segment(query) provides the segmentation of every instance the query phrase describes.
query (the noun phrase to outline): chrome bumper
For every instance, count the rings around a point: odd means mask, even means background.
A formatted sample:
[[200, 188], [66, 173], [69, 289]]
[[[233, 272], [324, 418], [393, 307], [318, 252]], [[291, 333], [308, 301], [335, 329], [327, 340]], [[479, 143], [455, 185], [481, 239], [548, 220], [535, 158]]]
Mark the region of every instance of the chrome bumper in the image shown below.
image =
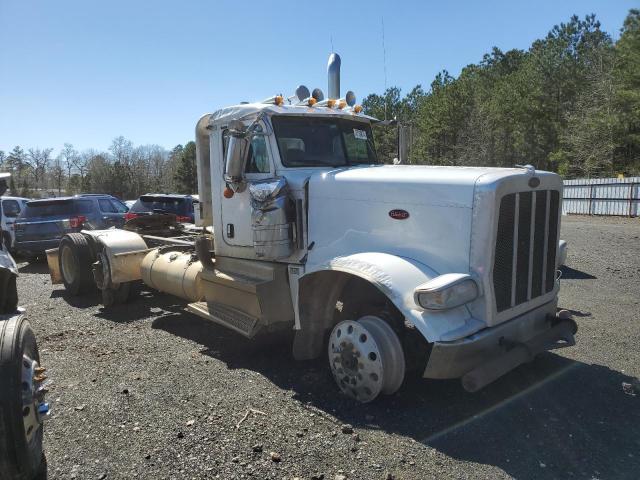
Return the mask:
[[498, 326], [485, 329], [471, 336], [452, 342], [435, 342], [423, 376], [427, 378], [435, 378], [439, 379], [463, 377], [463, 384], [468, 391], [477, 390], [543, 351], [574, 344], [573, 334], [578, 330], [574, 321], [569, 319], [561, 319], [556, 316], [556, 299]]

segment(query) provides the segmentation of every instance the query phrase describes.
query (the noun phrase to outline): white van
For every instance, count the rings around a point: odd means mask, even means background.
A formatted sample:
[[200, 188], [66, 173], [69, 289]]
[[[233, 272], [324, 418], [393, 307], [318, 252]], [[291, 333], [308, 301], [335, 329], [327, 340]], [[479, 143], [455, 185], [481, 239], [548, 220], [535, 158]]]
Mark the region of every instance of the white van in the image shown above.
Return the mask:
[[15, 232], [13, 228], [16, 219], [23, 210], [26, 204], [30, 199], [21, 197], [3, 196], [0, 199], [0, 212], [1, 218], [2, 240], [8, 251], [13, 248], [15, 241]]

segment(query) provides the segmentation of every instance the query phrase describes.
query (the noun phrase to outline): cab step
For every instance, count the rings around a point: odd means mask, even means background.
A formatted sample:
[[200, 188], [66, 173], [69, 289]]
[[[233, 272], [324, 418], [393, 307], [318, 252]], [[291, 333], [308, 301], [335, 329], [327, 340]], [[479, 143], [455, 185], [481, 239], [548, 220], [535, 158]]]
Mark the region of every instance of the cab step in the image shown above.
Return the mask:
[[187, 305], [187, 310], [192, 313], [206, 319], [214, 322], [231, 329], [249, 338], [253, 337], [257, 330], [258, 318], [249, 315], [234, 308], [214, 302], [202, 302], [191, 303]]

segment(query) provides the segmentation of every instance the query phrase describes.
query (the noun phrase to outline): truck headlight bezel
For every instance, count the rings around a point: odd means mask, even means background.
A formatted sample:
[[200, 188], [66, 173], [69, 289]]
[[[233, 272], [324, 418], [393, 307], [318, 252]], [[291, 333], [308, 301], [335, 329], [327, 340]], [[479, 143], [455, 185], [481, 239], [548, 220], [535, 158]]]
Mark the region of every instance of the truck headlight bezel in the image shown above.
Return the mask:
[[470, 302], [476, 299], [480, 294], [480, 289], [478, 284], [471, 275], [459, 273], [448, 273], [434, 278], [427, 282], [417, 287], [414, 292], [414, 297], [415, 303], [425, 310], [444, 310], [454, 308]]

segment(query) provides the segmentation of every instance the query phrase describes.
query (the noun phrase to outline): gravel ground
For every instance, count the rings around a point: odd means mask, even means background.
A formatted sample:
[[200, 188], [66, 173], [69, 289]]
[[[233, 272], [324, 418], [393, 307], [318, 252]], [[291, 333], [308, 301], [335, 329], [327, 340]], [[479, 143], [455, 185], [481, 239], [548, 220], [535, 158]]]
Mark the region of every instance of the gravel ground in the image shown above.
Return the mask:
[[44, 433], [49, 478], [107, 479], [222, 478], [326, 479], [519, 478], [636, 478], [640, 475], [640, 395], [625, 394], [622, 384], [640, 376], [640, 326], [639, 322], [640, 220], [564, 217], [561, 237], [569, 241], [569, 256], [562, 280], [561, 306], [573, 310], [579, 323], [578, 346], [543, 355], [534, 362], [519, 368], [477, 394], [466, 394], [457, 381], [408, 380], [398, 394], [362, 406], [340, 397], [323, 362], [293, 363], [287, 342], [254, 343], [182, 311], [184, 305], [173, 297], [146, 293], [132, 303], [105, 312], [94, 297], [67, 298], [61, 286], [51, 286], [44, 264], [20, 264], [19, 295], [37, 334], [42, 358], [52, 380], [50, 397], [53, 413]]

